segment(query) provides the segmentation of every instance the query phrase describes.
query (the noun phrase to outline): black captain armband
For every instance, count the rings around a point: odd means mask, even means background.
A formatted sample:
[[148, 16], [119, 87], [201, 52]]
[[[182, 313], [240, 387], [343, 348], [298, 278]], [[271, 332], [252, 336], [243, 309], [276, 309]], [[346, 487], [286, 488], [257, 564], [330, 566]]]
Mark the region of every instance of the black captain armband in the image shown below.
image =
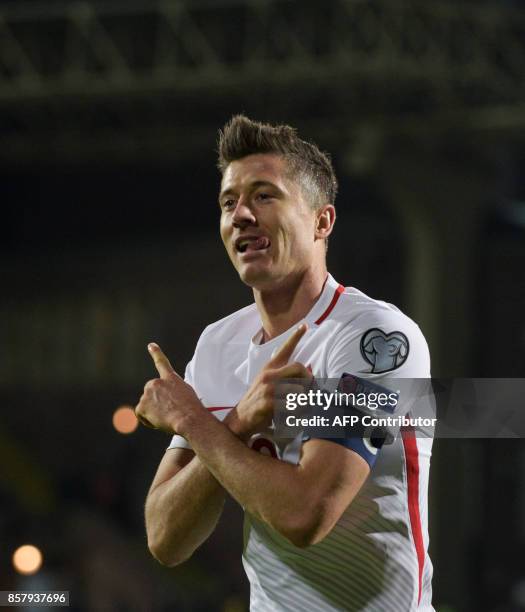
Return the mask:
[[391, 438], [386, 428], [376, 423], [378, 415], [376, 411], [379, 410], [382, 414], [386, 413], [393, 414], [399, 399], [399, 395], [382, 386], [368, 380], [353, 375], [349, 373], [343, 373], [337, 387], [337, 392], [353, 399], [346, 405], [344, 412], [347, 417], [345, 425], [345, 438], [338, 441], [361, 456], [369, 464], [370, 469], [374, 465], [379, 452], [386, 440]]
[[289, 390], [292, 384], [296, 387], [306, 384], [304, 380], [282, 380], [283, 390], [276, 389], [276, 400], [279, 400], [279, 406], [274, 412], [273, 421], [277, 437], [293, 438], [300, 433], [303, 441], [314, 438], [330, 440], [351, 449], [362, 457], [372, 469], [382, 445], [391, 442], [394, 438], [390, 431], [399, 397], [397, 393], [368, 380], [345, 373], [339, 378], [310, 379], [300, 392], [293, 392]]
[[360, 455], [368, 464], [371, 470], [374, 465], [380, 450], [385, 442], [388, 434], [384, 428], [376, 425], [366, 425], [366, 413], [354, 407], [350, 407], [344, 410], [343, 421], [345, 429], [345, 438], [334, 438], [333, 441], [342, 445]]
[[336, 393], [338, 397], [337, 406], [332, 409], [331, 422], [334, 428], [339, 428], [339, 436], [330, 438], [335, 442], [344, 446], [360, 455], [368, 464], [371, 469], [375, 464], [378, 454], [386, 440], [391, 441], [392, 437], [386, 428], [379, 422], [385, 414], [393, 415], [399, 399], [398, 394], [382, 386], [368, 380], [344, 372], [337, 384]]
[[309, 432], [305, 431], [302, 438], [303, 442], [312, 439], [325, 439], [343, 446], [355, 452], [363, 458], [368, 464], [371, 470], [377, 460], [378, 454], [386, 440], [389, 438], [389, 434], [383, 427], [375, 425], [366, 425], [365, 413], [356, 408], [352, 407], [346, 409], [339, 414], [334, 414], [330, 417], [333, 424], [333, 428], [338, 430], [337, 434], [332, 434], [328, 436], [318, 430]]

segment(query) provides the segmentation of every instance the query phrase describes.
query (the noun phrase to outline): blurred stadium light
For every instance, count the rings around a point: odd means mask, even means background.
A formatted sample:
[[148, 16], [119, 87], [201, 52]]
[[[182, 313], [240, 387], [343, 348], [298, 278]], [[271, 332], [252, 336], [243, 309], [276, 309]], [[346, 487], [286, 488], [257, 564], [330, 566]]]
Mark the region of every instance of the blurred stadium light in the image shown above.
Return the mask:
[[133, 409], [131, 406], [121, 406], [114, 412], [112, 420], [115, 430], [122, 434], [129, 434], [135, 432], [138, 426], [138, 422]]
[[29, 544], [18, 547], [13, 555], [13, 564], [17, 572], [26, 575], [32, 575], [39, 571], [43, 562], [43, 556], [40, 550], [36, 546]]

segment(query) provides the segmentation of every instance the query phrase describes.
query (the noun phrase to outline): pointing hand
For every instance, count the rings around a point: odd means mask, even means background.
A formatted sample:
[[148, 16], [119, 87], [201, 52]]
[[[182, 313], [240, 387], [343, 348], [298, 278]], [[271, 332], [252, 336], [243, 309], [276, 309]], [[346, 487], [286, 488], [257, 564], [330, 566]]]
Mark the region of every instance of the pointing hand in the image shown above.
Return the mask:
[[148, 348], [160, 377], [147, 382], [144, 388], [144, 392], [135, 410], [136, 417], [143, 425], [173, 434], [177, 431], [177, 425], [189, 412], [202, 405], [191, 386], [186, 383], [175, 371], [166, 356], [157, 344], [149, 343]]
[[281, 379], [296, 378], [312, 379], [312, 371], [299, 362], [288, 363], [294, 351], [307, 329], [306, 324], [302, 324], [293, 332], [261, 370], [246, 393], [238, 404], [236, 409], [238, 418], [241, 423], [241, 429], [244, 436], [250, 435], [263, 427], [269, 424], [273, 415], [276, 387]]

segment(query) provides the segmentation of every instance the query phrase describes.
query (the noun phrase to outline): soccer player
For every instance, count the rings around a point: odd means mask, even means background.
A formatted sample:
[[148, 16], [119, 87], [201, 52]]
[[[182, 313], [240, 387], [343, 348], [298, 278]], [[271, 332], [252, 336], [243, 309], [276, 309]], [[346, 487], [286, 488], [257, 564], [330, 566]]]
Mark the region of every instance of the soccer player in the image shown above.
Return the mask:
[[431, 440], [417, 437], [409, 428], [380, 450], [348, 440], [312, 438], [279, 439], [272, 425], [275, 385], [282, 379], [321, 377], [339, 378], [346, 372], [380, 384], [386, 375], [422, 379], [431, 376], [427, 344], [417, 325], [393, 305], [372, 299], [355, 288], [344, 288], [326, 270], [326, 245], [335, 223], [336, 178], [329, 158], [314, 145], [299, 138], [294, 128], [256, 123], [243, 116], [235, 116], [221, 131], [219, 145], [221, 237], [227, 252], [242, 281], [253, 289], [254, 303], [204, 328], [182, 380], [156, 343], [148, 347], [161, 377], [148, 382], [135, 412], [144, 424], [174, 434], [148, 493], [145, 510], [148, 545], [153, 555], [163, 564], [173, 566], [186, 560], [215, 529], [227, 493], [245, 509], [243, 562], [251, 587], [252, 611], [332, 610], [389, 611], [431, 610], [431, 566], [427, 551], [427, 493]]

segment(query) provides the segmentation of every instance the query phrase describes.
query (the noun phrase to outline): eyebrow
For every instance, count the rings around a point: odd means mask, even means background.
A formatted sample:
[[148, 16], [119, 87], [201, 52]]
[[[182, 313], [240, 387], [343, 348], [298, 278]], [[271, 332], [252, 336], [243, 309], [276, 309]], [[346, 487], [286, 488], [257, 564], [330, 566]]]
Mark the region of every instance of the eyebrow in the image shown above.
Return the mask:
[[[276, 190], [280, 193], [283, 193], [279, 187], [270, 181], [258, 180], [253, 182], [249, 186], [250, 190], [254, 190], [260, 187], [269, 187]], [[218, 198], [219, 202], [226, 196], [234, 194], [235, 190], [231, 188], [225, 190], [220, 193]]]

